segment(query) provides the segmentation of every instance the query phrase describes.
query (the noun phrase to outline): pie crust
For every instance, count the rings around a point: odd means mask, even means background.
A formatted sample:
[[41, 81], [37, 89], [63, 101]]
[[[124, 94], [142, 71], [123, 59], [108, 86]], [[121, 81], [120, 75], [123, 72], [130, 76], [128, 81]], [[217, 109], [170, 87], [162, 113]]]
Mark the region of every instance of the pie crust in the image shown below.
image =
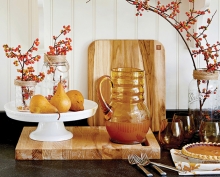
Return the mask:
[[198, 142], [196, 143], [188, 144], [182, 147], [182, 151], [181, 149], [182, 154], [186, 155], [186, 156], [198, 159], [205, 160], [215, 160], [220, 161], [220, 143], [216, 143]]

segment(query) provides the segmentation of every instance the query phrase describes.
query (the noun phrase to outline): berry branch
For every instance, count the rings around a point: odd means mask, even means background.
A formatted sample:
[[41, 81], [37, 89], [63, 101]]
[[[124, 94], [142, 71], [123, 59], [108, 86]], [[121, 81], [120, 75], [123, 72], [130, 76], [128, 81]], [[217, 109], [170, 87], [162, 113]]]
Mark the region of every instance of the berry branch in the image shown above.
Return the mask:
[[[53, 81], [57, 80], [56, 79], [56, 71], [62, 72], [57, 65], [53, 65], [53, 57], [56, 58], [57, 62], [68, 62], [65, 60], [66, 61], [61, 61], [65, 56], [67, 53], [68, 52], [72, 50], [71, 42], [72, 42], [71, 38], [66, 37], [64, 40], [59, 40], [58, 42], [58, 38], [62, 35], [65, 35], [71, 31], [70, 25], [66, 26], [63, 26], [63, 28], [58, 36], [53, 36], [54, 44], [53, 46], [49, 46], [49, 51], [48, 51], [46, 56], [45, 56], [48, 63], [47, 74], [50, 75], [51, 73]], [[54, 85], [53, 88], [53, 95], [47, 95], [46, 97], [49, 101], [51, 98], [55, 93], [57, 89], [57, 85]], [[64, 89], [67, 88], [68, 81], [64, 79], [63, 78], [62, 83]], [[59, 55], [61, 56], [58, 56]]]
[[[20, 65], [21, 69], [17, 69], [17, 72], [21, 73], [21, 76], [17, 76], [17, 80], [26, 81], [31, 81], [40, 82], [44, 79], [45, 75], [45, 74], [41, 72], [37, 75], [34, 75], [34, 71], [35, 72], [33, 65], [32, 67], [31, 65], [40, 60], [41, 56], [37, 55], [36, 56], [32, 56], [32, 54], [33, 52], [38, 50], [37, 46], [40, 44], [38, 37], [33, 43], [32, 46], [28, 49], [26, 53], [22, 54], [21, 51], [21, 46], [19, 45], [16, 47], [9, 47], [8, 44], [3, 45], [4, 50], [7, 58], [16, 58], [16, 59], [13, 63], [16, 67]], [[26, 68], [24, 67], [27, 66]]]
[[67, 52], [72, 50], [71, 42], [72, 42], [71, 38], [66, 37], [65, 40], [61, 40], [57, 41], [57, 40], [62, 34], [65, 35], [71, 31], [70, 26], [70, 25], [66, 26], [63, 26], [63, 28], [58, 36], [53, 36], [54, 41], [54, 45], [53, 46], [49, 46], [49, 52], [46, 53], [49, 55], [66, 55]]
[[[190, 3], [192, 3], [192, 10], [191, 8], [189, 12], [186, 12], [186, 17], [187, 17], [185, 21], [177, 21], [175, 17], [180, 13], [179, 6], [182, 2], [180, 0], [178, 1], [171, 1], [173, 2], [166, 4], [168, 5], [161, 5], [161, 1], [157, 1], [157, 6], [155, 7], [151, 6], [149, 3], [150, 0], [125, 0], [129, 3], [136, 6], [137, 11], [136, 15], [141, 17], [144, 10], [151, 11], [158, 14], [159, 15], [163, 18], [176, 29], [186, 46], [188, 51], [189, 51], [193, 64], [195, 70], [197, 69], [194, 58], [195, 59], [199, 54], [203, 55], [204, 60], [206, 63], [206, 67], [208, 72], [213, 72], [218, 69], [220, 65], [217, 61], [220, 44], [218, 40], [215, 44], [210, 45], [207, 39], [207, 35], [205, 33], [212, 21], [216, 13], [216, 11], [212, 16], [212, 17], [207, 19], [207, 24], [203, 26], [199, 27], [200, 33], [192, 32], [190, 32], [191, 27], [195, 24], [197, 23], [197, 18], [208, 13], [210, 13], [210, 10], [208, 9], [202, 11], [198, 10], [199, 11], [195, 10], [194, 5], [194, 0], [189, 0]], [[188, 41], [195, 41], [195, 45], [196, 49], [192, 50], [190, 48], [188, 44]], [[186, 35], [184, 38], [183, 32], [185, 31]], [[205, 46], [203, 46], [203, 42], [205, 42]]]

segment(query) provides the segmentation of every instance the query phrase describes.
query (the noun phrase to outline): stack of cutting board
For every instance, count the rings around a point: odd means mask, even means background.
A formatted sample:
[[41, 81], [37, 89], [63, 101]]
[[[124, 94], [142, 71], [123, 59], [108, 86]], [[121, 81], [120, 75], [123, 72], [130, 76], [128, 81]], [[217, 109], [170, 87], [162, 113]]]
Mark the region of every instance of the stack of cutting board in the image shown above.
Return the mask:
[[98, 159], [96, 160], [115, 159], [127, 159], [129, 154], [135, 154], [139, 155], [142, 153], [146, 153], [150, 159], [160, 159], [160, 147], [154, 135], [150, 129], [146, 135], [147, 143], [143, 146], [142, 144], [126, 145], [113, 143], [109, 140], [109, 136], [106, 130], [105, 126], [75, 126], [73, 127], [66, 127], [67, 130], [73, 133], [73, 138], [63, 141], [52, 142], [48, 141], [36, 141], [29, 138], [30, 133], [36, 129], [36, 127], [24, 127], [16, 147], [15, 152], [15, 159], [18, 160], [91, 160]]

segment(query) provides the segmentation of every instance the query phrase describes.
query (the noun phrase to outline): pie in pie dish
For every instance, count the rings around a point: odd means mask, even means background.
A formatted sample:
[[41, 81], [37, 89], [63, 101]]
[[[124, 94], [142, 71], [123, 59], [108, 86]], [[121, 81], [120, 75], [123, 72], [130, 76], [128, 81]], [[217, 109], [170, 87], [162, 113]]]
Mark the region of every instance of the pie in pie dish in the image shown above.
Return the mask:
[[183, 155], [194, 158], [204, 160], [216, 161], [220, 161], [220, 143], [215, 143], [200, 142], [196, 143], [188, 144], [184, 146], [183, 146], [181, 151]]

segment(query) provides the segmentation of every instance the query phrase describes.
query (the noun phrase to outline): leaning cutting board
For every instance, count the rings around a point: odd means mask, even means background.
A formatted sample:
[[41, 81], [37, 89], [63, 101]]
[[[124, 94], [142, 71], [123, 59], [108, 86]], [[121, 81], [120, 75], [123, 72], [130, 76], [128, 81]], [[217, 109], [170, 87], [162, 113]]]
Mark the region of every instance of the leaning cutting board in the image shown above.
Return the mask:
[[[96, 90], [96, 83], [97, 79], [103, 75], [110, 75], [111, 68], [120, 67], [133, 67], [145, 70], [145, 102], [150, 112], [152, 120], [151, 130], [155, 132], [159, 130], [160, 121], [166, 118], [166, 112], [165, 99], [166, 95], [165, 76], [165, 51], [163, 45], [159, 41], [153, 40], [96, 40], [91, 43], [88, 48], [88, 99], [98, 102]], [[104, 115], [100, 106], [96, 113], [92, 118], [88, 118], [88, 124], [96, 126], [104, 125]], [[102, 91], [105, 98], [109, 103], [110, 97], [110, 86], [108, 82], [102, 84]]]

